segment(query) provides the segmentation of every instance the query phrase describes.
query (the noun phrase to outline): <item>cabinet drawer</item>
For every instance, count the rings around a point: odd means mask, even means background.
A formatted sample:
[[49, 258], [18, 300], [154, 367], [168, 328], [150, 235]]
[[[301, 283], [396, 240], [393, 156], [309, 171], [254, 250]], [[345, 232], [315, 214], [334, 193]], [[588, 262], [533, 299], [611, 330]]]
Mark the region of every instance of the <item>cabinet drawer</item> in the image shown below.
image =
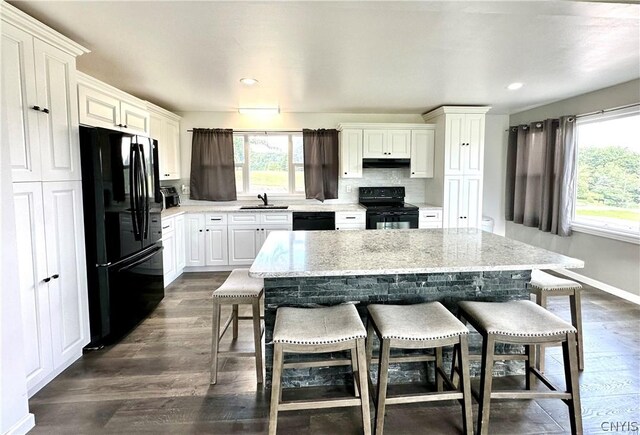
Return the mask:
[[292, 213], [273, 213], [270, 212], [266, 213], [261, 213], [260, 223], [265, 224], [290, 224], [292, 221]]
[[163, 235], [166, 233], [173, 232], [175, 229], [175, 219], [173, 218], [164, 218], [166, 219], [162, 219], [161, 224], [162, 222], [162, 231]]
[[205, 225], [209, 226], [214, 225], [226, 225], [227, 223], [227, 214], [225, 213], [206, 213], [205, 216]]
[[335, 212], [335, 219], [336, 227], [341, 224], [348, 224], [346, 225], [365, 223], [366, 217], [365, 219], [366, 214], [363, 210], [363, 212]]
[[420, 210], [419, 213], [419, 219], [420, 221], [431, 222], [441, 222], [442, 218], [442, 211], [440, 210]]
[[349, 224], [340, 224], [336, 223], [336, 230], [344, 231], [345, 230], [362, 230], [366, 229], [365, 223], [357, 224], [347, 223]]
[[228, 224], [260, 224], [260, 217], [259, 213], [230, 213], [228, 216]]

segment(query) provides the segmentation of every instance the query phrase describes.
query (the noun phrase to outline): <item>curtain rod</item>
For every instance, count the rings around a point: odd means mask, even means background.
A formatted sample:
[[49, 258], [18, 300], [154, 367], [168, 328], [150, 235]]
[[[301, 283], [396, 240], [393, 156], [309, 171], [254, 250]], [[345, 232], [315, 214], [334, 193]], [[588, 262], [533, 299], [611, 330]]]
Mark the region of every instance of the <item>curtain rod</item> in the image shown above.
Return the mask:
[[[266, 134], [271, 133], [302, 133], [302, 130], [233, 130], [233, 133], [262, 133]], [[188, 129], [187, 132], [193, 132], [193, 129]]]

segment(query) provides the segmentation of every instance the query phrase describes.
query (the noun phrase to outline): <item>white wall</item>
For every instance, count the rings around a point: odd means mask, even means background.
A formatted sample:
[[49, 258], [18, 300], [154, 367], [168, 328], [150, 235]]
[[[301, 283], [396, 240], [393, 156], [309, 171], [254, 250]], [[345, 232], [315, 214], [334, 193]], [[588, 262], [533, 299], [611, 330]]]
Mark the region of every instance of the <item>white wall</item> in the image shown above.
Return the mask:
[[[640, 245], [587, 234], [575, 232], [569, 237], [560, 237], [509, 222], [506, 227], [506, 236], [515, 239], [584, 260], [585, 268], [576, 272], [596, 280], [640, 296]], [[532, 122], [563, 115], [576, 115], [640, 102], [640, 80], [632, 81], [579, 96], [516, 114], [510, 116], [510, 125]]]
[[508, 135], [509, 115], [486, 115], [485, 130], [484, 180], [483, 181], [483, 215], [490, 217], [494, 220], [494, 233], [501, 235], [505, 235], [506, 223], [504, 216], [504, 210], [505, 206], [504, 202], [506, 163], [506, 154]]
[[22, 339], [22, 326], [17, 269], [17, 252], [11, 171], [9, 163], [9, 147], [2, 144], [0, 148], [0, 221], [0, 356], [0, 434], [13, 433], [24, 433], [34, 426], [34, 416], [29, 413]]

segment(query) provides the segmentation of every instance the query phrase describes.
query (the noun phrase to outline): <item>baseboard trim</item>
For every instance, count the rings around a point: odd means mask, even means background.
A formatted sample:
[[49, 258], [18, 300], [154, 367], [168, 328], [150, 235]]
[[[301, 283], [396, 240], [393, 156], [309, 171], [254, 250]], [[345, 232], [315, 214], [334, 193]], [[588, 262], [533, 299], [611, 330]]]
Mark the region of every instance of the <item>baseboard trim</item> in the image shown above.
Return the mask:
[[639, 305], [640, 305], [640, 296], [599, 281], [566, 269], [557, 269], [556, 272], [563, 275], [594, 287], [618, 297]]
[[44, 378], [30, 388], [28, 388], [28, 396], [29, 398], [33, 397], [36, 393], [50, 382], [65, 370], [76, 361], [82, 357], [82, 352], [84, 345], [78, 349], [76, 353], [72, 355], [69, 359], [53, 370]]
[[35, 427], [35, 419], [34, 414], [28, 413], [8, 430], [4, 435], [23, 435], [25, 434]]

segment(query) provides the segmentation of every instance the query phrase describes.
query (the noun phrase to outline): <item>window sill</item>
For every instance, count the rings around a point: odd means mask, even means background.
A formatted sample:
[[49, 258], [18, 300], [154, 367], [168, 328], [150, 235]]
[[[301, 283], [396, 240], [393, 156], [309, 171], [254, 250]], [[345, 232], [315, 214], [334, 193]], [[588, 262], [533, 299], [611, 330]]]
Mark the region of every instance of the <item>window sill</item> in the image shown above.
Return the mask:
[[584, 233], [588, 234], [636, 244], [640, 244], [640, 234], [636, 233], [626, 232], [609, 228], [597, 227], [577, 222], [573, 222], [571, 226], [573, 231]]

